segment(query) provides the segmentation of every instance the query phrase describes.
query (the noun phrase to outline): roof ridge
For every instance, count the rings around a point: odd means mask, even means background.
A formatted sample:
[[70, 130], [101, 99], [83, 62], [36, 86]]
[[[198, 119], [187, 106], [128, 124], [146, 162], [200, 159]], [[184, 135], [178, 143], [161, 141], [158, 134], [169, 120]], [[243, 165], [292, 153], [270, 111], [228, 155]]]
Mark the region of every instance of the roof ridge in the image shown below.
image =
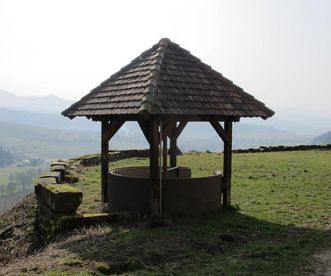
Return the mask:
[[171, 40], [167, 38], [162, 38], [156, 46], [157, 46], [157, 55], [155, 58], [155, 63], [152, 67], [150, 73], [150, 78], [147, 84], [147, 86], [144, 92], [144, 95], [142, 99], [141, 106], [139, 110], [139, 112], [143, 112], [147, 111], [151, 114], [152, 106], [153, 105], [155, 105], [155, 97], [156, 89], [161, 69], [163, 61], [167, 51], [169, 45], [172, 44]]

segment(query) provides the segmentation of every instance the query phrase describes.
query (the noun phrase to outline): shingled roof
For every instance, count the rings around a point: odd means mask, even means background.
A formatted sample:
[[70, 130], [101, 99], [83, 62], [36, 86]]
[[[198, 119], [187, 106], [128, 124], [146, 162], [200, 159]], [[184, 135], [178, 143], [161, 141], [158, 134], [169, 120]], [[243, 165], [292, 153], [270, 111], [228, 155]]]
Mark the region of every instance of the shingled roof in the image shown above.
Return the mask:
[[144, 52], [119, 71], [103, 82], [80, 100], [61, 113], [71, 118], [78, 116], [96, 117], [114, 115], [137, 115], [145, 112], [152, 115], [186, 115], [232, 117], [260, 117], [265, 119], [275, 114], [261, 102], [227, 79], [184, 49], [164, 37], [150, 49]]

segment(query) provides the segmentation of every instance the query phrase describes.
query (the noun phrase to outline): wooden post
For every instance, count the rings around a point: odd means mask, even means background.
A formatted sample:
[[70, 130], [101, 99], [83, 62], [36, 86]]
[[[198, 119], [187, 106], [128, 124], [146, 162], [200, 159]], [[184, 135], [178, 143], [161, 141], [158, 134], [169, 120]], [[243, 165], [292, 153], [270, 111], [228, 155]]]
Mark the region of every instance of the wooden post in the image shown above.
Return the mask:
[[150, 124], [150, 132], [149, 130], [150, 138], [150, 184], [149, 195], [150, 217], [156, 217], [160, 215], [160, 179], [159, 156], [159, 122], [151, 119]]
[[228, 139], [224, 139], [224, 162], [223, 169], [224, 173], [223, 180], [223, 184], [224, 188], [222, 188], [223, 200], [223, 206], [229, 206], [231, 203], [231, 183], [232, 161], [232, 121], [225, 121], [224, 124], [224, 130], [226, 134], [227, 138]]
[[184, 129], [188, 122], [186, 121], [181, 121], [177, 127], [177, 122], [174, 123], [173, 128], [170, 135], [169, 134], [170, 142], [170, 166], [172, 167], [176, 167], [177, 165], [177, 149], [178, 151], [177, 144], [177, 140], [179, 136]]
[[166, 134], [163, 138], [163, 143], [162, 147], [163, 151], [163, 158], [162, 165], [163, 163], [162, 176], [165, 177], [166, 177], [167, 173], [168, 166], [167, 157], [168, 153], [167, 144], [167, 137]]
[[101, 199], [103, 203], [108, 203], [109, 185], [108, 181], [109, 163], [109, 141], [116, 133], [124, 123], [126, 121], [112, 121], [111, 124], [106, 120], [102, 120], [101, 123]]
[[170, 167], [176, 167], [177, 165], [177, 138], [173, 133], [177, 126], [177, 122], [174, 122], [173, 125], [173, 130], [171, 134], [172, 135], [169, 135], [170, 144], [169, 151], [170, 163]]
[[101, 123], [101, 199], [103, 203], [107, 203], [108, 201], [108, 181], [109, 161], [109, 141], [106, 134], [108, 127], [108, 121], [104, 119]]

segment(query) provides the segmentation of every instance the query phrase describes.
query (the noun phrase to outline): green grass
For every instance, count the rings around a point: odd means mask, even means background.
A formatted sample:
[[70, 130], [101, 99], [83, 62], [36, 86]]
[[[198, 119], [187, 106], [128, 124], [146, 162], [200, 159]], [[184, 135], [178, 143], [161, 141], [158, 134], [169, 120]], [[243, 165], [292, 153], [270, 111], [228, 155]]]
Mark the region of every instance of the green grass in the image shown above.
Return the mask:
[[[69, 250], [75, 253], [84, 267], [84, 262], [95, 263], [95, 271], [100, 273], [103, 269], [109, 273], [131, 273], [139, 275], [263, 275], [300, 275], [314, 272], [315, 266], [311, 256], [316, 252], [331, 246], [331, 203], [330, 199], [331, 185], [331, 172], [330, 167], [331, 151], [307, 151], [303, 152], [289, 152], [238, 154], [233, 155], [232, 202], [234, 208], [221, 210], [201, 217], [185, 217], [170, 219], [171, 223], [166, 227], [150, 228], [146, 221], [123, 225], [104, 226], [102, 230], [96, 229], [94, 235], [67, 244]], [[222, 155], [211, 153], [192, 153], [178, 157], [179, 165], [192, 167], [193, 176], [203, 176], [210, 175], [217, 169], [222, 167]], [[85, 193], [81, 210], [87, 212], [98, 208], [100, 195], [100, 167], [90, 167], [85, 169], [80, 181], [77, 185]], [[148, 160], [133, 158], [111, 163], [111, 168], [136, 165], [147, 165]]]

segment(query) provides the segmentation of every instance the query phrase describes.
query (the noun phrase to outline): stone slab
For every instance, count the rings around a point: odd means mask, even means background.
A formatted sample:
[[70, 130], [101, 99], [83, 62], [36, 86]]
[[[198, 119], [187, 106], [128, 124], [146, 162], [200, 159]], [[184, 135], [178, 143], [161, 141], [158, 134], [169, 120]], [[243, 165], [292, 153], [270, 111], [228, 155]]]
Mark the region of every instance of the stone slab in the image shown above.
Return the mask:
[[39, 195], [40, 201], [48, 206], [53, 212], [58, 213], [72, 213], [76, 211], [82, 201], [83, 194], [75, 188], [67, 184], [60, 185], [56, 184], [50, 184], [42, 185], [38, 184]]
[[56, 178], [52, 176], [47, 176], [45, 177], [39, 178], [38, 180], [38, 184], [44, 185], [49, 184], [57, 184]]
[[59, 166], [64, 166], [65, 168], [69, 165], [65, 162], [55, 161], [56, 162], [51, 162], [50, 168], [51, 167], [56, 166], [61, 165]]
[[55, 177], [56, 179], [56, 181], [58, 184], [62, 182], [63, 178], [62, 180], [61, 172], [55, 171], [51, 171], [53, 172], [50, 172], [46, 174], [39, 177], [40, 178], [46, 178], [52, 176], [50, 177]]

